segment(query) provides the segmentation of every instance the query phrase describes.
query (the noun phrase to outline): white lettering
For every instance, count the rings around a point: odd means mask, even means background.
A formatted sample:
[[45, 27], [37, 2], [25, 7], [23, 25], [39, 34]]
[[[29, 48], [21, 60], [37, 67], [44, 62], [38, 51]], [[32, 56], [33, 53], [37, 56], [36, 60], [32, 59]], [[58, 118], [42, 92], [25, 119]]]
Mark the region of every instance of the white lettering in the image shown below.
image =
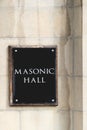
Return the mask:
[[31, 83], [36, 83], [36, 82], [35, 78], [32, 78]]
[[23, 74], [27, 74], [28, 76], [28, 72], [27, 69], [24, 69]]
[[47, 74], [53, 75], [51, 74], [55, 74], [55, 69], [53, 68], [48, 68], [40, 69], [42, 68], [37, 69], [39, 68], [33, 68], [35, 69], [29, 68], [31, 69], [17, 69], [19, 70], [15, 69], [15, 76], [16, 74], [19, 75], [23, 75], [21, 74], [25, 75], [23, 74], [29, 75], [33, 74], [36, 75], [41, 74], [39, 75], [43, 74], [45, 75], [45, 74], [49, 75]]
[[18, 74], [22, 75], [20, 74], [22, 74], [21, 69], [17, 70], [16, 68], [15, 71], [15, 75]]
[[49, 70], [49, 74], [54, 74], [54, 68], [50, 68]]
[[39, 74], [39, 69], [35, 68], [34, 70], [33, 68], [33, 74]]
[[28, 77], [29, 78], [24, 77], [24, 83], [30, 83], [30, 78]]
[[38, 84], [42, 83], [42, 84], [47, 82], [45, 81], [44, 77], [39, 77], [33, 78], [35, 77], [32, 78], [28, 77], [24, 77], [24, 83], [30, 83], [30, 84], [34, 83], [34, 84], [38, 83]]
[[29, 74], [32, 74], [32, 69], [29, 69]]

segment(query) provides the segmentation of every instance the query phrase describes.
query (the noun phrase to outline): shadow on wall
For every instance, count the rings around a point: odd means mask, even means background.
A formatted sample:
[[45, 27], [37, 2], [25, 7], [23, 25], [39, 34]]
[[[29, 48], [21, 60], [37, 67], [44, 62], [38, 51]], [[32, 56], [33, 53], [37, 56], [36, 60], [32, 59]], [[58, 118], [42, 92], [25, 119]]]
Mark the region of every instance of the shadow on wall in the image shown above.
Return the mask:
[[[65, 28], [65, 30], [64, 37], [59, 41], [61, 41], [59, 45], [59, 76], [64, 76], [68, 77], [66, 81], [66, 86], [67, 96], [68, 94], [67, 98], [66, 103], [67, 101], [70, 111], [70, 122], [69, 120], [70, 128], [72, 130], [82, 130], [83, 128], [83, 112], [82, 114], [83, 108], [83, 78], [82, 80], [83, 72], [83, 68], [82, 47], [82, 1], [78, 2], [81, 4], [78, 6], [74, 6], [74, 4], [78, 4], [74, 1], [73, 6], [72, 8], [68, 8], [67, 14], [65, 19], [67, 20], [61, 26]], [[61, 30], [61, 35], [63, 31], [64, 30]], [[65, 10], [67, 10], [66, 7]]]

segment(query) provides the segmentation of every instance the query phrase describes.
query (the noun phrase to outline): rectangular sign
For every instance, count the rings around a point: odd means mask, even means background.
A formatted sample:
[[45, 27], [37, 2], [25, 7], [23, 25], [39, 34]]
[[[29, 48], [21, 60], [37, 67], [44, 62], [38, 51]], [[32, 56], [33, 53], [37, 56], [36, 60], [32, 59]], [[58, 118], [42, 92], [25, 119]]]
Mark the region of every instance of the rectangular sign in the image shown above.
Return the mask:
[[57, 105], [57, 47], [18, 47], [11, 47], [10, 45], [9, 50], [9, 62], [10, 84], [10, 105]]

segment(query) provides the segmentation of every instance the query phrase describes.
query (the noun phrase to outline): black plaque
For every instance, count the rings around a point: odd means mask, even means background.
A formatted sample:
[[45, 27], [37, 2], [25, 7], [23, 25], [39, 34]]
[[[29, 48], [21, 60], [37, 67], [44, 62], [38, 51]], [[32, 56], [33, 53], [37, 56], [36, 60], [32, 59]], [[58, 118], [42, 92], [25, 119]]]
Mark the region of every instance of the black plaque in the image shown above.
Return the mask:
[[10, 81], [10, 105], [57, 105], [57, 66], [57, 47], [53, 47], [55, 46], [51, 47], [9, 47], [9, 59]]

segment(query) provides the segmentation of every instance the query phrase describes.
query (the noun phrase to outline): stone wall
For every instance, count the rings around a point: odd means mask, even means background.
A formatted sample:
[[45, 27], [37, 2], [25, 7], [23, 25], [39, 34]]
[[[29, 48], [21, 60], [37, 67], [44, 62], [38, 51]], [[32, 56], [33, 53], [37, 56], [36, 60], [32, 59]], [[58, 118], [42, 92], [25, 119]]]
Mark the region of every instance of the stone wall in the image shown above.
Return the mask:
[[70, 130], [86, 130], [84, 129], [83, 128], [83, 54], [82, 47], [83, 49], [82, 38], [82, 1], [78, 0], [76, 0], [74, 1], [73, 18], [73, 30], [72, 28], [73, 32], [73, 69], [72, 86], [73, 86], [71, 90], [71, 111], [70, 109], [71, 113], [71, 118], [72, 126], [71, 124], [72, 129]]
[[[0, 130], [44, 130], [82, 130], [82, 41], [81, 19], [82, 21], [81, 12], [81, 0], [1, 0], [0, 3], [0, 69], [0, 125]], [[25, 45], [58, 45], [58, 107], [13, 107], [9, 106], [9, 92], [8, 61], [8, 45], [20, 46]]]

